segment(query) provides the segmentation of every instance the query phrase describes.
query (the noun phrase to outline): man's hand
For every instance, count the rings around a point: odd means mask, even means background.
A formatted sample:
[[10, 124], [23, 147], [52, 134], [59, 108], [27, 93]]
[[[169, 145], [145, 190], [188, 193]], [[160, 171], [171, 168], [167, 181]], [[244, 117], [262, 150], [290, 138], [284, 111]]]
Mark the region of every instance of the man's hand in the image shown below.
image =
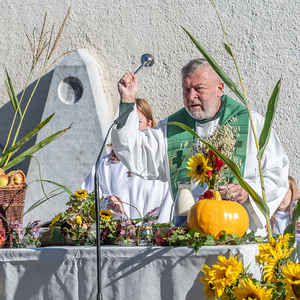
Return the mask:
[[131, 72], [128, 72], [124, 74], [124, 75], [121, 79], [118, 84], [118, 89], [121, 96], [121, 100], [122, 102], [133, 103], [135, 102], [135, 100], [138, 90], [138, 84], [137, 75], [133, 75], [135, 74]]
[[241, 204], [245, 202], [249, 197], [248, 193], [239, 185], [237, 184], [230, 184], [227, 186], [219, 186], [219, 191], [221, 196], [223, 200], [229, 200], [234, 201]]
[[107, 197], [104, 199], [109, 199], [107, 207], [108, 210], [112, 210], [117, 213], [120, 212], [118, 213], [124, 214], [124, 208], [120, 198], [114, 195]]

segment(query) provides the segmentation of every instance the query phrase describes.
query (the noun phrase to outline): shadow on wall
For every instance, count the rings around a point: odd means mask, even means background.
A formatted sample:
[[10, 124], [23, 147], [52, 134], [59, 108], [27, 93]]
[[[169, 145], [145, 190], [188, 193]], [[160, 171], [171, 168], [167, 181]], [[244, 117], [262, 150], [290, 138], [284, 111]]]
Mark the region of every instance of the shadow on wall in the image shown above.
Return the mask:
[[[48, 94], [49, 89], [53, 74], [53, 70], [42, 77], [31, 101], [29, 105], [22, 124], [17, 140], [18, 141], [25, 136], [32, 130], [42, 122], [42, 117]], [[0, 109], [0, 149], [1, 153], [6, 142], [8, 135], [12, 122], [14, 116], [14, 112], [10, 101], [3, 105]], [[22, 101], [21, 106], [21, 110], [23, 114], [25, 107], [27, 102], [34, 88], [37, 80], [30, 84], [27, 88]], [[28, 170], [31, 158], [27, 158], [22, 162], [12, 168], [15, 170], [20, 169], [27, 175]], [[28, 149], [35, 144], [37, 136], [36, 135], [24, 145], [20, 149], [16, 154], [17, 155]], [[12, 141], [19, 122], [18, 123], [19, 118], [17, 116], [17, 122], [16, 122], [11, 136], [10, 145]], [[16, 96], [19, 100], [23, 91], [22, 91]], [[51, 122], [45, 126], [51, 126]], [[9, 97], [7, 93], [7, 100]]]

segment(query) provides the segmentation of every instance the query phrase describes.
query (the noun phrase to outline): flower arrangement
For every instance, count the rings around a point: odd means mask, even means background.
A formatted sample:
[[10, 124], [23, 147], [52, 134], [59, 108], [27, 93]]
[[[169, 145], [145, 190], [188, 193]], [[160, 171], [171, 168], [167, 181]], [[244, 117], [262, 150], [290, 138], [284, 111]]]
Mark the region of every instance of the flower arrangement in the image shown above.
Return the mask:
[[[187, 168], [189, 171], [186, 176], [193, 178], [191, 180], [195, 183], [199, 181], [202, 187], [207, 182], [208, 190], [199, 198], [208, 199], [213, 197], [212, 190], [216, 190], [219, 185], [228, 185], [231, 175], [232, 175], [230, 170], [223, 160], [215, 153], [203, 143], [197, 143], [196, 148], [196, 155], [189, 159]], [[236, 136], [238, 136], [238, 127], [230, 125], [228, 122], [222, 126], [218, 125], [212, 133], [206, 133], [204, 140], [215, 148], [226, 157], [235, 161], [239, 168], [243, 167], [239, 158], [235, 156], [236, 144]], [[232, 121], [234, 122], [237, 118], [233, 116]]]
[[257, 257], [259, 261], [263, 266], [263, 276], [262, 280], [251, 278], [247, 271], [248, 268], [243, 266], [242, 262], [238, 260], [238, 256], [234, 258], [230, 256], [227, 260], [223, 255], [218, 257], [219, 261], [211, 267], [203, 264], [203, 272], [206, 277], [200, 277], [201, 282], [205, 283], [204, 290], [204, 296], [208, 299], [257, 299], [261, 300], [282, 299], [300, 299], [300, 267], [298, 263], [293, 263], [290, 258], [290, 254], [296, 248], [291, 248], [289, 244], [291, 238], [291, 234], [287, 234], [282, 237], [280, 234], [277, 241], [272, 237], [269, 243], [265, 243], [258, 246], [259, 250]]
[[91, 224], [95, 222], [95, 198], [93, 192], [89, 194], [86, 190], [77, 190], [73, 195], [70, 191], [70, 196], [69, 201], [65, 204], [69, 205], [68, 209], [63, 213], [59, 213], [53, 218], [49, 228], [51, 232], [51, 241], [55, 242], [59, 241], [65, 243], [67, 238], [71, 242], [75, 242], [76, 244], [80, 244], [80, 242], [85, 241], [88, 235], [90, 230]]
[[[74, 194], [66, 188], [65, 189], [70, 195], [69, 202], [67, 202], [68, 208], [64, 213], [59, 213], [53, 218], [49, 228], [51, 232], [51, 242], [74, 243], [77, 245], [84, 244], [96, 244], [96, 235], [95, 197], [94, 192], [89, 193], [85, 190], [77, 190]], [[133, 220], [128, 218], [124, 219], [113, 219], [117, 215], [113, 212], [106, 209], [101, 209], [99, 213], [100, 219], [100, 236], [101, 244], [128, 244], [137, 243], [137, 241], [143, 239], [150, 240], [150, 234], [142, 237], [143, 229], [150, 229], [152, 225], [156, 224], [158, 207], [149, 212], [142, 218]], [[151, 232], [151, 241], [152, 239], [152, 230]]]
[[130, 219], [120, 219], [121, 225], [121, 237], [120, 241], [124, 244], [131, 244], [135, 243], [137, 245], [143, 241], [147, 244], [151, 244], [153, 240], [153, 233], [152, 226], [157, 224], [158, 213], [158, 206], [151, 211], [146, 213], [146, 215], [142, 218], [134, 220]]
[[[41, 227], [39, 224], [40, 223], [39, 219], [32, 222], [29, 222], [24, 228], [23, 226], [23, 222], [18, 220], [12, 221], [6, 219], [1, 213], [0, 216], [6, 223], [10, 234], [12, 239], [12, 247], [17, 248], [25, 247], [28, 245], [33, 245], [37, 247], [41, 246], [40, 245], [40, 240], [39, 242], [38, 237]], [[3, 243], [5, 240], [5, 236], [2, 237], [4, 238]]]

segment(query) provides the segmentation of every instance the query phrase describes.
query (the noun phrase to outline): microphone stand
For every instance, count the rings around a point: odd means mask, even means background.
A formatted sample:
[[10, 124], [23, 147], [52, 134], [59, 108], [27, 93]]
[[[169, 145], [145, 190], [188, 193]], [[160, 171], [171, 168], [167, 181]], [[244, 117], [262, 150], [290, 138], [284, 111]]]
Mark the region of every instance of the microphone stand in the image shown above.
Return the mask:
[[110, 127], [105, 138], [103, 142], [103, 144], [96, 162], [95, 169], [94, 185], [95, 187], [95, 202], [96, 220], [97, 252], [97, 288], [98, 286], [97, 300], [102, 300], [102, 293], [101, 272], [101, 249], [100, 228], [100, 217], [99, 212], [100, 214], [99, 195], [99, 175], [97, 171], [97, 167], [102, 153], [107, 139], [110, 132], [113, 126], [118, 124], [130, 114], [134, 109], [133, 107], [130, 107], [116, 119]]

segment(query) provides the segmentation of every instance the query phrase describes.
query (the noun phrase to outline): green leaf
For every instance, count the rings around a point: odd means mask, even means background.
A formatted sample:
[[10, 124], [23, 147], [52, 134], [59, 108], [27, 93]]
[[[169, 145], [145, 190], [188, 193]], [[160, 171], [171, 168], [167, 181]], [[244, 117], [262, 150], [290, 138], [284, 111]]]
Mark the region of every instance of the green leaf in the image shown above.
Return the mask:
[[230, 47], [228, 45], [224, 43], [222, 43], [225, 49], [231, 57], [233, 57]]
[[65, 186], [53, 181], [47, 180], [41, 180], [41, 181], [50, 183], [59, 187], [65, 191], [71, 196], [74, 196], [74, 193], [73, 193]]
[[0, 165], [4, 163], [8, 155], [11, 155], [18, 151], [18, 149], [35, 135], [51, 120], [54, 115], [54, 113], [51, 115], [42, 122], [35, 128], [23, 138], [13, 146], [11, 147], [3, 153], [1, 154], [0, 159]]
[[33, 146], [28, 149], [11, 161], [1, 168], [4, 170], [4, 171], [12, 167], [21, 162], [25, 159], [31, 157], [33, 154], [41, 149], [56, 139], [64, 133], [71, 128], [72, 125], [71, 125], [67, 128], [57, 132], [46, 138], [40, 142]]
[[237, 86], [223, 70], [218, 64], [209, 54], [201, 44], [184, 28], [181, 26], [184, 31], [186, 32], [197, 47], [205, 58], [216, 72], [221, 78], [224, 82], [236, 95], [247, 107], [249, 105], [247, 100], [243, 93], [239, 90]]
[[60, 242], [64, 243], [66, 238], [65, 236], [61, 234], [61, 227], [58, 227], [54, 226], [51, 231], [51, 242]]
[[161, 124], [160, 126], [165, 125], [174, 125], [178, 126], [182, 128], [191, 134], [204, 144], [213, 152], [221, 158], [222, 160], [228, 167], [233, 173], [241, 186], [251, 197], [263, 214], [266, 218], [270, 215], [269, 209], [267, 205], [263, 199], [255, 192], [243, 178], [237, 165], [232, 161], [225, 156], [215, 148], [200, 137], [190, 128], [184, 124], [183, 124], [179, 122], [169, 122], [165, 124]]
[[295, 206], [294, 209], [291, 222], [285, 229], [284, 231], [284, 235], [288, 233], [289, 233], [293, 236], [292, 237], [289, 242], [289, 247], [291, 247], [294, 245], [295, 241], [296, 227], [298, 220], [300, 216], [300, 201], [298, 201]]
[[22, 115], [21, 110], [19, 106], [19, 102], [15, 94], [14, 88], [8, 73], [6, 69], [5, 69], [7, 77], [8, 83], [8, 85], [6, 81], [5, 82], [6, 88], [10, 98], [11, 103], [15, 112], [17, 111], [18, 115], [21, 121], [22, 119]]
[[281, 84], [281, 80], [283, 79], [280, 79], [277, 83], [273, 91], [268, 103], [266, 115], [262, 132], [261, 132], [259, 140], [259, 149], [260, 149], [257, 155], [257, 158], [261, 160], [264, 152], [269, 140], [273, 122], [277, 106]]

